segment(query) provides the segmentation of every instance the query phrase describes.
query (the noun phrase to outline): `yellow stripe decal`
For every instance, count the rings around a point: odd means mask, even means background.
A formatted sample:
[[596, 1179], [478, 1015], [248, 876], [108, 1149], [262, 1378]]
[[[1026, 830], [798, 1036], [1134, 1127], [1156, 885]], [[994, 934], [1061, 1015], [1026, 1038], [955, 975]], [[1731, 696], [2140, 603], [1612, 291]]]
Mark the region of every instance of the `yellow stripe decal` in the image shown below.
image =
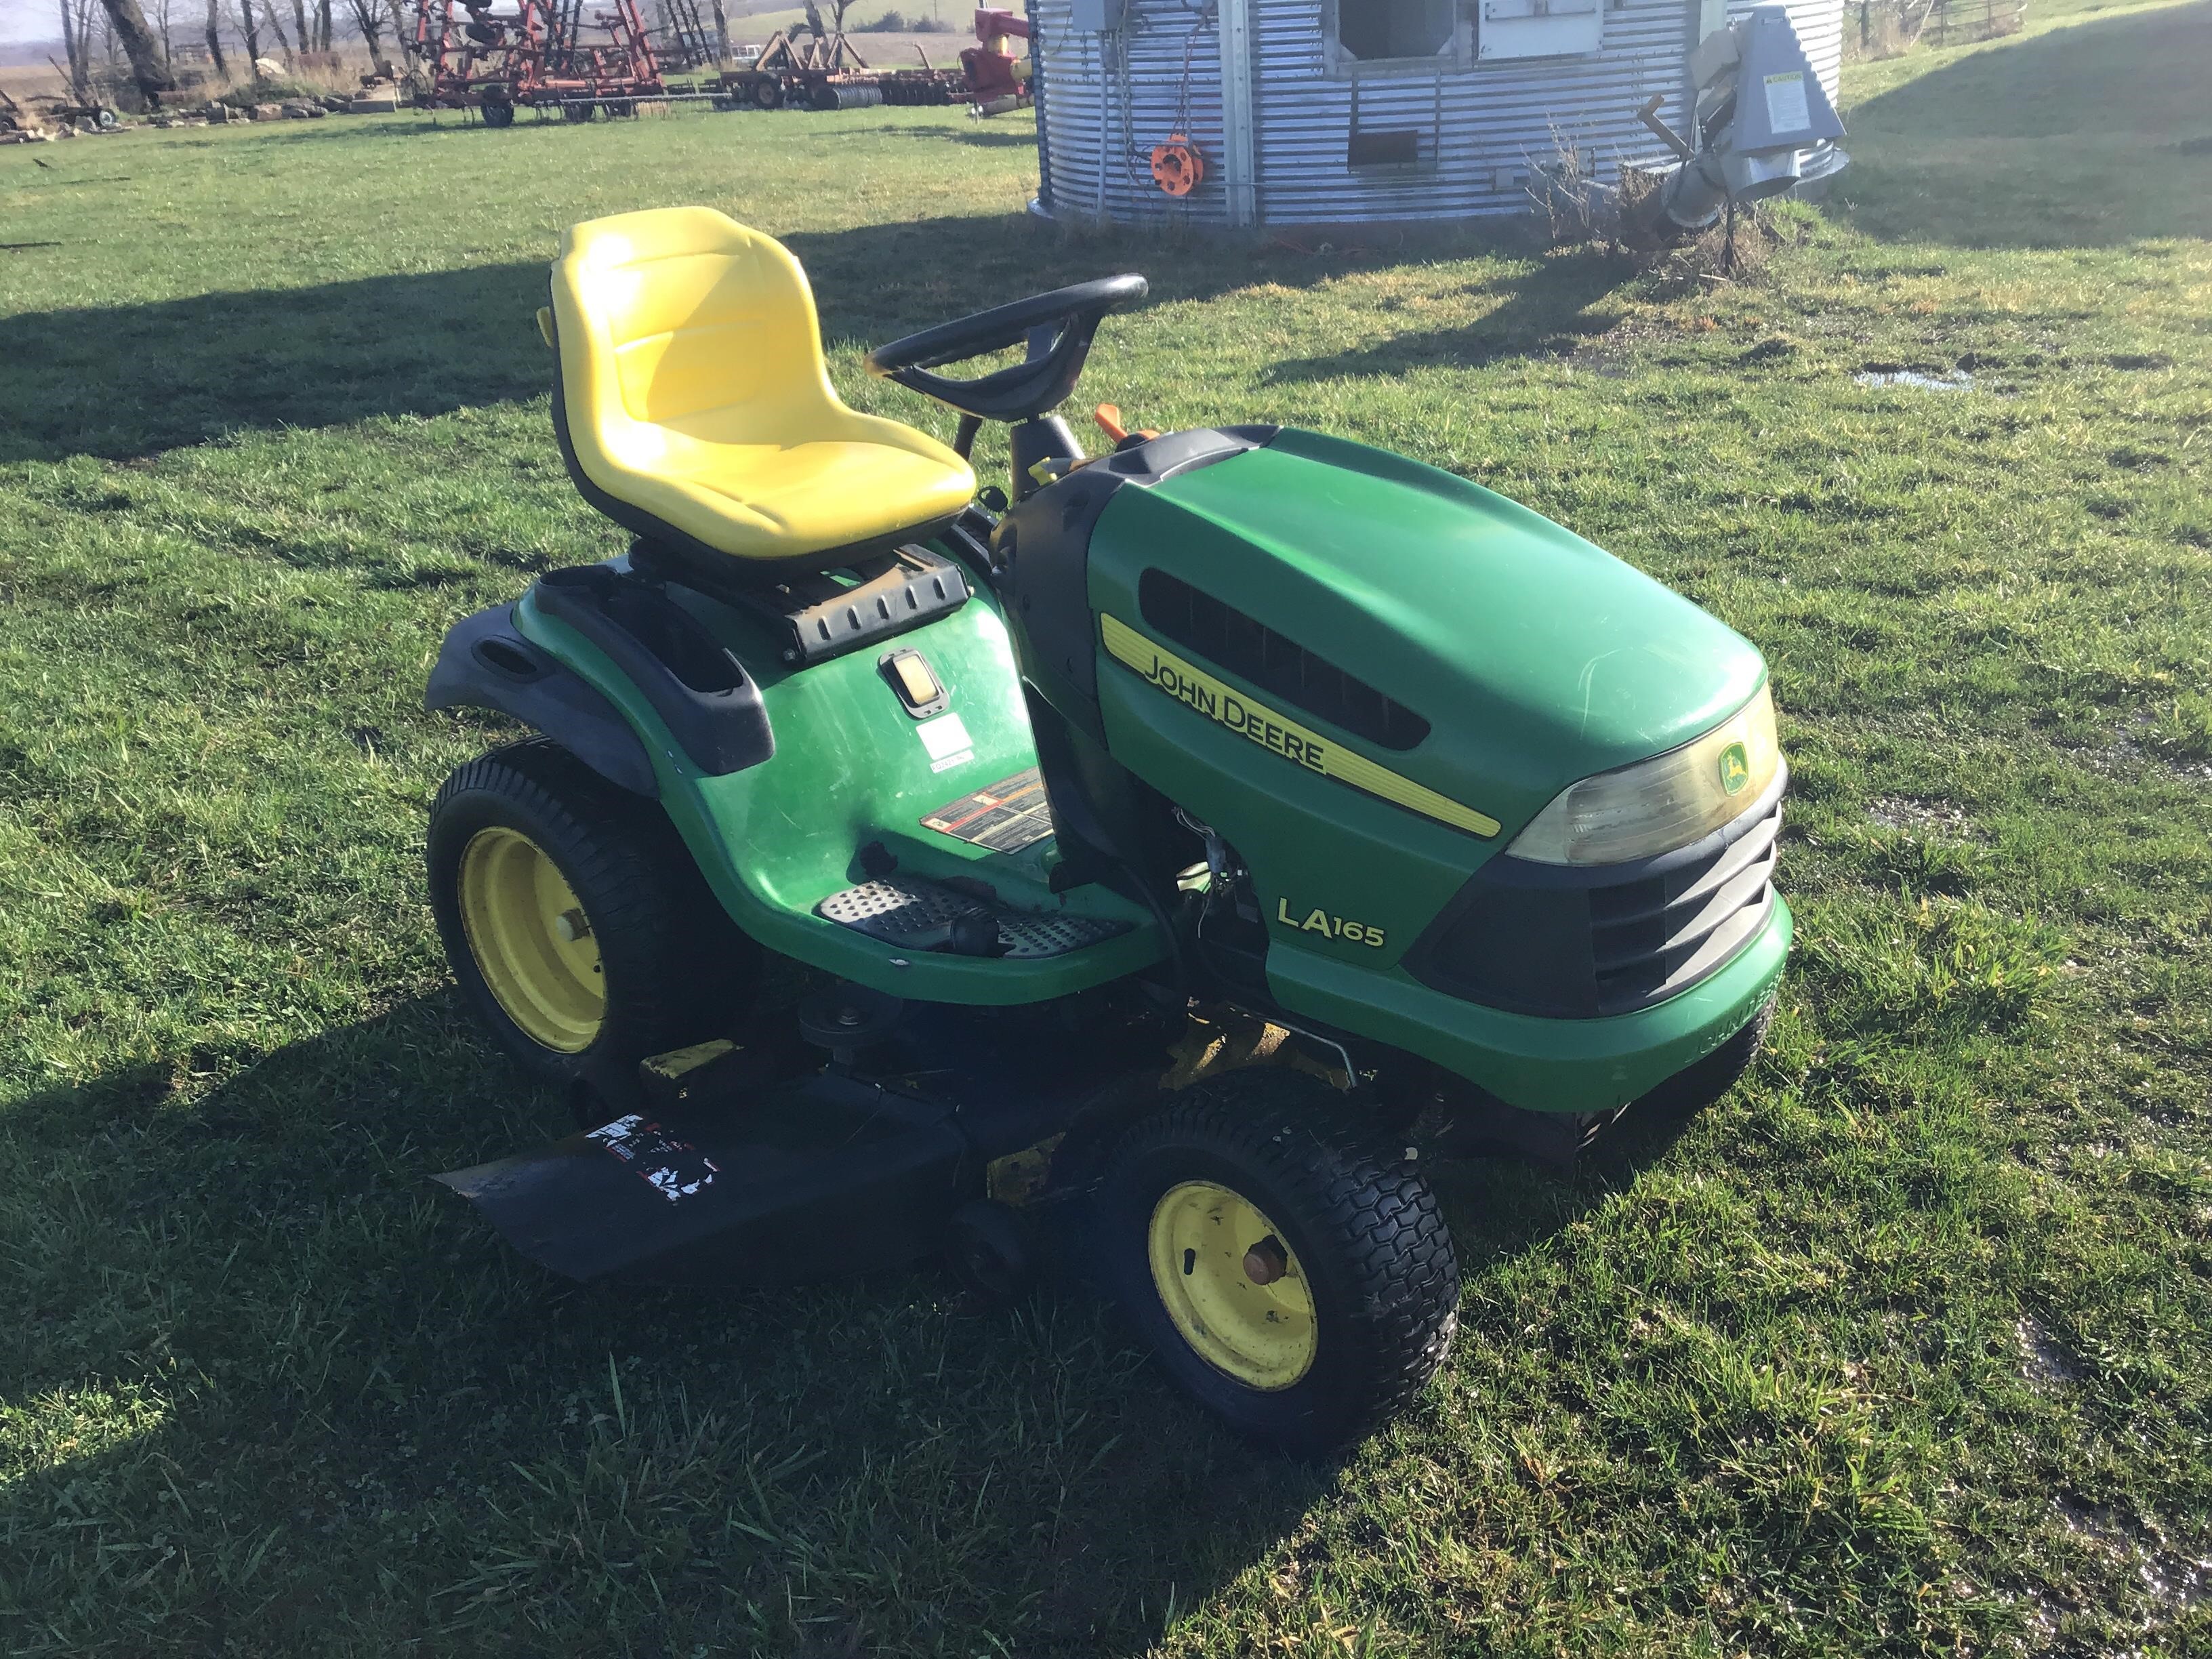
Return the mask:
[[1109, 614], [1102, 614], [1103, 640], [1109, 653], [1153, 685], [1197, 712], [1256, 744], [1310, 770], [1444, 823], [1486, 837], [1496, 836], [1499, 822], [1390, 771], [1370, 759], [1255, 702], [1148, 639]]

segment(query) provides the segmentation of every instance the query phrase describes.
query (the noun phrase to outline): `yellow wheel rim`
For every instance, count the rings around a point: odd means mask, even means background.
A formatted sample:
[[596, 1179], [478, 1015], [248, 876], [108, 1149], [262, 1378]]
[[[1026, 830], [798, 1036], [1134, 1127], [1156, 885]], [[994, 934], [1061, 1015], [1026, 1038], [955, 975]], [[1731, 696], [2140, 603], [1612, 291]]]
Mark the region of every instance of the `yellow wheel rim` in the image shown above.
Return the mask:
[[1171, 1188], [1156, 1204], [1148, 1231], [1148, 1255], [1156, 1291], [1177, 1331], [1198, 1356], [1236, 1381], [1259, 1390], [1275, 1391], [1293, 1386], [1309, 1372], [1317, 1351], [1317, 1328], [1310, 1291], [1299, 1264], [1272, 1222], [1258, 1207], [1228, 1188], [1207, 1182], [1187, 1182]]
[[468, 943], [476, 964], [502, 1011], [531, 1040], [556, 1053], [576, 1053], [588, 1048], [601, 1030], [606, 1008], [599, 943], [572, 888], [551, 858], [529, 837], [508, 828], [494, 826], [477, 832], [462, 853], [458, 875], [459, 908]]

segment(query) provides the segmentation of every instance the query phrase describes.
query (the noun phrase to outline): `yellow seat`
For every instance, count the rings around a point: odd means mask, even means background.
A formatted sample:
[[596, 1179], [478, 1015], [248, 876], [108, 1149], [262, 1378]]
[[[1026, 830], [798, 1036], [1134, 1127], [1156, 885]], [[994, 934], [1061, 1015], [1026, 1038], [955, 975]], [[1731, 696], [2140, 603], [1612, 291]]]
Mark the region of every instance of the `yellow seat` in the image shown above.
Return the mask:
[[971, 467], [947, 447], [905, 424], [850, 410], [833, 392], [823, 359], [815, 306], [802, 268], [780, 243], [708, 208], [684, 207], [629, 213], [576, 224], [568, 232], [552, 276], [552, 317], [560, 368], [555, 412], [572, 471], [586, 499], [629, 529], [685, 552], [819, 568], [890, 548], [949, 523], [975, 495]]

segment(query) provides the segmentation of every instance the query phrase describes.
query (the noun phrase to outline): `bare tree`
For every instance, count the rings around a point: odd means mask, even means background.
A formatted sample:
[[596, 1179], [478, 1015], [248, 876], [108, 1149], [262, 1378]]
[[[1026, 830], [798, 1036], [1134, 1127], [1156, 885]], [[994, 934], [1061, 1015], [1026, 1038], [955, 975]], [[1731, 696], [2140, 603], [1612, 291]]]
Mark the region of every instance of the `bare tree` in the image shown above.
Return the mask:
[[103, 10], [114, 36], [118, 38], [131, 64], [133, 79], [148, 106], [157, 109], [162, 94], [175, 91], [175, 82], [162, 62], [137, 0], [101, 0]]
[[154, 0], [154, 27], [159, 43], [161, 56], [165, 66], [173, 63], [173, 46], [172, 25], [174, 0]]
[[204, 37], [211, 64], [217, 76], [227, 80], [228, 72], [222, 46], [219, 0], [207, 0]]
[[328, 54], [332, 49], [332, 37], [333, 20], [331, 0], [319, 0], [316, 19], [317, 36], [317, 51]]
[[[293, 47], [283, 29], [280, 15], [273, 0], [264, 0], [261, 9], [264, 21], [276, 38], [280, 50], [288, 58], [293, 55]], [[252, 0], [241, 0], [241, 6], [251, 8]]]
[[726, 63], [730, 56], [730, 46], [725, 0], [709, 0], [714, 28], [718, 64]]
[[306, 0], [292, 0], [300, 51], [306, 52], [313, 49], [313, 38]]
[[59, 0], [63, 40], [67, 64], [65, 75], [76, 101], [82, 105], [90, 101], [89, 75], [89, 44], [86, 38], [85, 25], [88, 20], [84, 9], [84, 0]]
[[387, 20], [380, 0], [347, 0], [349, 12], [364, 40], [373, 65], [382, 63], [384, 56], [381, 42], [383, 32]]
[[258, 70], [252, 66], [258, 64], [261, 53], [258, 26], [255, 19], [252, 0], [238, 0], [241, 32], [249, 61], [249, 70], [258, 80]]

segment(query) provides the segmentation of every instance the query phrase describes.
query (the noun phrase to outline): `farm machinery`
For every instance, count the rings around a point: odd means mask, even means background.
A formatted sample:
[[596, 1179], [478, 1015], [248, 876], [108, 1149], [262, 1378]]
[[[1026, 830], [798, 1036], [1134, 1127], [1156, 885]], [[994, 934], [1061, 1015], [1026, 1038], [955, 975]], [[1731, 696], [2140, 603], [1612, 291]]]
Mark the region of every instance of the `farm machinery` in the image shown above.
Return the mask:
[[[1753, 645], [1687, 599], [1521, 505], [1410, 459], [1309, 430], [1234, 422], [1155, 434], [1097, 410], [1109, 447], [1089, 454], [1060, 416], [1105, 318], [1146, 296], [1144, 277], [1112, 276], [1030, 296], [877, 347], [866, 368], [957, 415], [953, 442], [846, 406], [832, 387], [805, 274], [781, 245], [705, 207], [626, 213], [570, 228], [538, 324], [553, 353], [553, 432], [579, 494], [634, 538], [624, 554], [542, 574], [524, 595], [456, 622], [429, 676], [428, 705], [495, 710], [532, 732], [459, 767], [429, 808], [428, 893], [461, 1000], [531, 1077], [567, 1097], [577, 1132], [552, 1145], [441, 1176], [527, 1258], [565, 1277], [716, 1285], [813, 1279], [942, 1257], [982, 1297], [1018, 1296], [1048, 1259], [1110, 1292], [1175, 1382], [1243, 1435], [1301, 1453], [1325, 1450], [1410, 1404], [1442, 1362], [1456, 1328], [1460, 1273], [1427, 1167], [1499, 1128], [1571, 1148], [1635, 1104], [1686, 1112], [1733, 1086], [1761, 1045], [1792, 930], [1773, 883], [1786, 778], [1765, 663]], [[985, 422], [1005, 423], [1009, 477], [984, 485], [969, 459]]]
[[412, 54], [423, 84], [418, 100], [427, 108], [476, 109], [487, 126], [511, 126], [518, 108], [557, 109], [568, 119], [587, 119], [602, 110], [612, 116], [633, 113], [637, 100], [659, 99], [666, 94], [659, 62], [635, 0], [418, 0]]
[[1002, 112], [1030, 103], [1027, 81], [1017, 75], [1017, 59], [1005, 49], [1010, 38], [1028, 39], [1030, 27], [1024, 19], [1002, 9], [977, 9], [973, 16], [977, 44], [960, 52], [958, 70], [936, 68], [924, 57], [920, 68], [875, 70], [846, 33], [780, 30], [765, 44], [757, 61], [722, 76], [726, 94], [760, 109], [800, 108], [823, 110], [866, 106], [879, 103], [902, 106], [948, 106], [965, 101], [978, 116]]
[[1030, 106], [1032, 99], [1028, 79], [1018, 76], [1017, 58], [1006, 49], [1009, 39], [1030, 40], [1032, 29], [1025, 17], [1002, 9], [978, 8], [972, 21], [977, 45], [962, 51], [960, 58], [971, 112], [982, 118]]
[[829, 110], [870, 106], [890, 100], [883, 81], [843, 32], [820, 33], [779, 29], [769, 38], [753, 63], [723, 73], [720, 82], [726, 96], [763, 111], [792, 108]]
[[[569, 120], [632, 114], [640, 101], [710, 98], [719, 108], [837, 110], [878, 105], [941, 106], [966, 102], [980, 115], [1026, 106], [1029, 92], [1006, 47], [1009, 38], [1027, 38], [1029, 25], [1011, 12], [981, 9], [974, 15], [978, 45], [963, 51], [957, 70], [930, 65], [878, 71], [844, 33], [780, 29], [744, 62], [723, 68], [692, 0], [661, 0], [662, 29], [647, 29], [635, 0], [417, 0], [412, 52], [422, 106], [477, 111], [489, 127], [510, 126], [519, 108], [555, 112]], [[666, 75], [702, 71], [704, 86], [672, 87]]]

